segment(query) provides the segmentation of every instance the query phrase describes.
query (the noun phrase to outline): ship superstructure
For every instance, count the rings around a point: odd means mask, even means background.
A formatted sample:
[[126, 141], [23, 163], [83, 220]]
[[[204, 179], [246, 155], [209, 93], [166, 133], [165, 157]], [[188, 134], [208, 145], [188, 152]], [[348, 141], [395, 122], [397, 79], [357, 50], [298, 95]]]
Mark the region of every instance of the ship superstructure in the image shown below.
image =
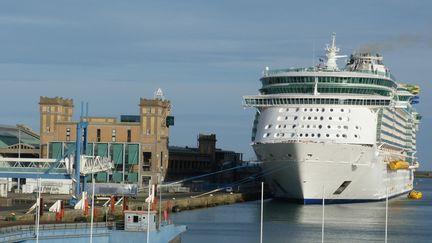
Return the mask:
[[341, 57], [333, 35], [331, 44], [326, 47], [326, 61], [314, 67], [304, 68], [272, 70], [266, 68], [261, 79], [262, 85], [259, 95], [244, 96], [244, 105], [257, 108], [252, 131], [252, 145], [257, 157], [262, 163], [265, 175], [277, 197], [299, 200], [304, 203], [321, 202], [323, 197], [330, 202], [342, 202], [379, 200], [404, 193], [413, 189], [413, 171], [419, 166], [416, 157], [416, 138], [420, 117], [413, 107], [413, 103], [418, 103], [419, 86], [399, 84], [384, 65], [382, 55], [363, 52], [356, 52], [349, 57], [345, 68], [339, 69], [336, 60]]

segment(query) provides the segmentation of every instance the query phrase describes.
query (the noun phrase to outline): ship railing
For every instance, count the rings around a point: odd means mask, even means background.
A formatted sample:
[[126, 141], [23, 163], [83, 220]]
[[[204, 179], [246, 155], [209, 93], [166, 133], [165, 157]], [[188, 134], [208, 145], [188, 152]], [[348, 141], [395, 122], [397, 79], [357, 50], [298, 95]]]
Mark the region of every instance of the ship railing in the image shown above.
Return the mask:
[[395, 80], [394, 76], [389, 72], [385, 72], [369, 70], [354, 70], [346, 69], [330, 70], [322, 68], [314, 67], [309, 67], [307, 68], [296, 68], [280, 69], [266, 70], [263, 72], [263, 76], [265, 77], [287, 73], [296, 72], [300, 73], [307, 72], [326, 72], [330, 73], [339, 72], [350, 72], [361, 73], [372, 74], [390, 78], [393, 80]]

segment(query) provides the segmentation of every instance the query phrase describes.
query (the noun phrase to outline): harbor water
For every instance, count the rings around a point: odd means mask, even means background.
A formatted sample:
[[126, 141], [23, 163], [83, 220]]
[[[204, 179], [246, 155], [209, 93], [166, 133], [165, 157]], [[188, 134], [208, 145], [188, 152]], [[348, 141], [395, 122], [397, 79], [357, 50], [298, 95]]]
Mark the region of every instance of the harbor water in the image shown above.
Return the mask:
[[[189, 243], [236, 242], [241, 243], [259, 242], [260, 235], [260, 201], [243, 203], [189, 211], [173, 214], [172, 218], [176, 224], [184, 224], [188, 226], [188, 231], [183, 234], [182, 243]], [[385, 201], [367, 203], [326, 205], [324, 209], [324, 242], [384, 242], [385, 236]], [[279, 243], [286, 242], [321, 242], [322, 214], [322, 205], [302, 205], [267, 199], [264, 203], [264, 215], [263, 242]], [[415, 189], [423, 193], [423, 200], [412, 200], [403, 196], [389, 200], [388, 221], [388, 242], [432, 242], [432, 179], [415, 179]]]

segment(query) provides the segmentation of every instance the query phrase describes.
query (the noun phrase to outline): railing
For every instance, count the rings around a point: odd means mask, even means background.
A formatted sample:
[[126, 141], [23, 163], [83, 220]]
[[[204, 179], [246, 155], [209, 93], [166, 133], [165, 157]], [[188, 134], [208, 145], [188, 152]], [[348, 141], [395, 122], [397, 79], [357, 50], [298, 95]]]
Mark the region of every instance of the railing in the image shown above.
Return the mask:
[[386, 77], [395, 80], [393, 76], [392, 76], [390, 72], [382, 72], [367, 70], [351, 70], [347, 69], [333, 70], [329, 70], [321, 68], [313, 67], [310, 67], [306, 68], [294, 68], [282, 69], [266, 70], [263, 72], [263, 76], [265, 77], [280, 74], [294, 72], [327, 72], [331, 73], [338, 72], [346, 72], [363, 73], [372, 74]]
[[[0, 228], [0, 242], [14, 242], [34, 239], [36, 238], [35, 229], [35, 225], [21, 225], [17, 226], [4, 227]], [[49, 235], [59, 237], [71, 234], [65, 231], [68, 230], [75, 230], [90, 229], [90, 223], [65, 223], [63, 224], [48, 224], [40, 225], [39, 230], [39, 236], [42, 237], [45, 235], [43, 231], [58, 231], [54, 234]], [[93, 229], [96, 231], [101, 228], [106, 229], [117, 228], [117, 225], [113, 222], [97, 222], [93, 224]], [[59, 234], [62, 229], [64, 232]], [[121, 225], [118, 226], [121, 228]]]

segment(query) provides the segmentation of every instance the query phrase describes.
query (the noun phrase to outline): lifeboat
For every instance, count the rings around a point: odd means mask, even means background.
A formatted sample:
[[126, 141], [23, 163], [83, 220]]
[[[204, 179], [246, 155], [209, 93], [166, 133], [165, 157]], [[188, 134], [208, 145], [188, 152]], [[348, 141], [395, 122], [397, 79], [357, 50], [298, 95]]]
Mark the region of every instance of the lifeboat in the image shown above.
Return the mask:
[[391, 170], [392, 170], [409, 169], [410, 165], [408, 162], [401, 160], [397, 160], [395, 161], [391, 161], [388, 165]]
[[413, 190], [409, 192], [408, 197], [408, 198], [418, 200], [422, 198], [422, 193], [418, 191]]

